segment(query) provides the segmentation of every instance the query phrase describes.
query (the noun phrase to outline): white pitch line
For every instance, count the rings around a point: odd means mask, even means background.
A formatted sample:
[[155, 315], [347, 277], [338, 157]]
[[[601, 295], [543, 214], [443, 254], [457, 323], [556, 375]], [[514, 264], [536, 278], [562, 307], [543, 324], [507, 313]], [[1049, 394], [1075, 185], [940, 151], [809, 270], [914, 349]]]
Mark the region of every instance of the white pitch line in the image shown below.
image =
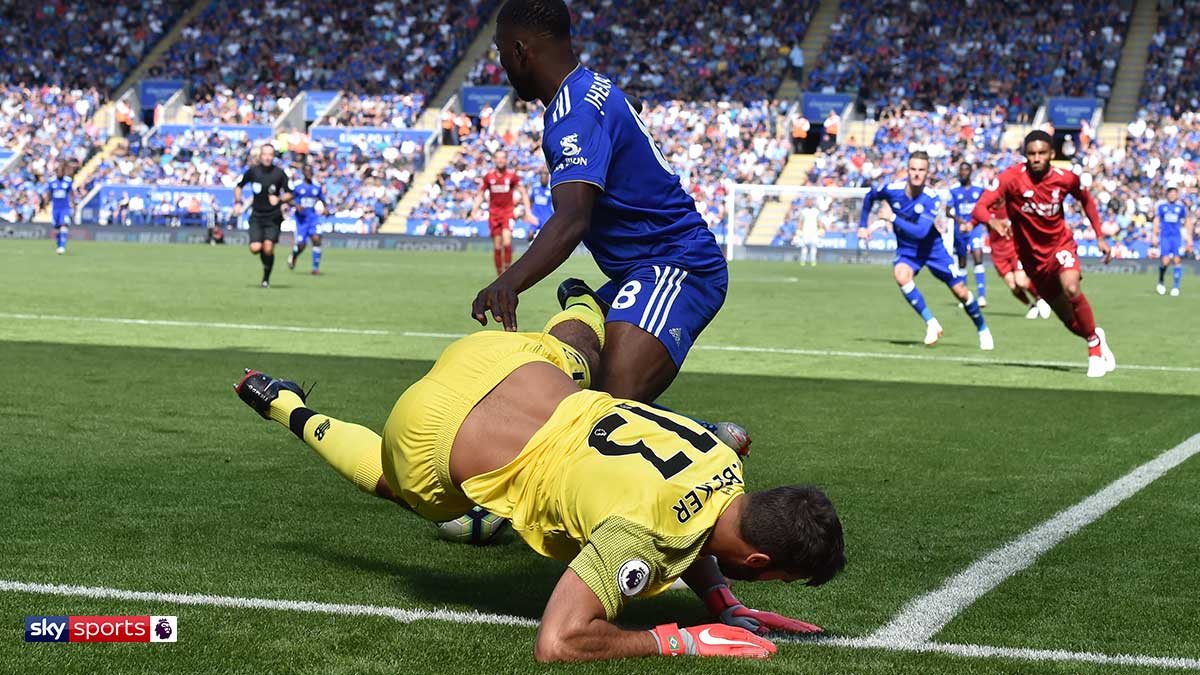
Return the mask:
[[879, 644], [895, 644], [905, 648], [926, 643], [971, 604], [1009, 578], [1032, 565], [1041, 555], [1109, 511], [1200, 451], [1200, 433], [1136, 468], [1098, 492], [1058, 514], [1012, 541], [982, 557], [963, 571], [947, 580], [938, 589], [912, 600], [888, 623], [871, 634], [868, 639]]
[[[454, 339], [465, 337], [466, 333], [402, 331], [332, 327], [321, 327], [148, 319], [73, 316], [0, 312], [0, 319], [103, 323], [108, 324], [289, 332], [300, 333], [390, 336], [411, 338]], [[1085, 362], [1026, 360], [1011, 360], [945, 355], [896, 353], [729, 345], [695, 345], [693, 350], [750, 353], [765, 353], [808, 357], [898, 360], [993, 365], [1010, 365], [1083, 369]], [[1146, 365], [1122, 363], [1118, 369], [1164, 372], [1200, 373], [1200, 367]]]
[[[782, 354], [789, 355], [821, 357], [864, 358], [978, 364], [1077, 368], [1081, 369], [1086, 365], [1082, 362], [1058, 361], [990, 359], [962, 356], [831, 350], [740, 346], [706, 345], [695, 345], [693, 350]], [[1193, 373], [1200, 373], [1200, 367], [1145, 365], [1121, 363], [1117, 369]]]
[[971, 658], [1003, 658], [1037, 662], [1073, 662], [1106, 665], [1165, 668], [1187, 670], [1200, 670], [1200, 659], [1126, 654], [1108, 654], [1093, 652], [1081, 652], [1065, 650], [1001, 647], [983, 645], [929, 642], [905, 645], [876, 640], [867, 638], [786, 639], [782, 641], [804, 644], [823, 645], [855, 649], [874, 649], [918, 653], [940, 653]]
[[[410, 609], [382, 606], [252, 598], [214, 595], [131, 591], [114, 588], [32, 583], [0, 580], [0, 592], [22, 593], [103, 600], [132, 601], [193, 606], [227, 607], [236, 609], [284, 611], [349, 616], [374, 616], [388, 618], [404, 623], [426, 620], [481, 625], [501, 625], [532, 628], [538, 625], [537, 620], [509, 615], [439, 609], [431, 610]], [[1148, 666], [1179, 669], [1200, 670], [1200, 660], [1181, 658], [1052, 650], [997, 647], [979, 645], [928, 643], [912, 645], [899, 645], [866, 638], [777, 638], [776, 642], [790, 642], [858, 649], [881, 649], [895, 651], [926, 653], [934, 652], [974, 658], [1004, 658], [1034, 661], [1081, 662], [1106, 665]]]
[[391, 618], [404, 623], [427, 620], [472, 624], [503, 625], [535, 628], [539, 622], [531, 619], [509, 615], [439, 609], [428, 610], [369, 605], [328, 603], [307, 601], [267, 599], [198, 594], [165, 593], [133, 591], [101, 587], [27, 583], [15, 581], [0, 580], [0, 592], [41, 594], [60, 596], [187, 605], [300, 612], [352, 616], [374, 616]]

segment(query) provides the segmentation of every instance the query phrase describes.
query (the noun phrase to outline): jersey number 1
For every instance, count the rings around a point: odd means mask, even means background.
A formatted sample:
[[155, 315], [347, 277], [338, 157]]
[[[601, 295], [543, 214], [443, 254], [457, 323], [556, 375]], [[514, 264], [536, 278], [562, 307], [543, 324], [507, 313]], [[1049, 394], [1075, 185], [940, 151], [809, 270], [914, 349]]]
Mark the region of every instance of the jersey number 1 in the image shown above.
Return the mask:
[[[664, 479], [670, 479], [692, 464], [692, 460], [681, 450], [664, 459], [647, 446], [642, 440], [638, 440], [631, 445], [623, 445], [611, 440], [612, 433], [629, 422], [620, 413], [611, 413], [600, 420], [592, 430], [588, 440], [589, 446], [606, 456], [640, 455], [658, 470]], [[718, 441], [709, 435], [692, 430], [667, 417], [662, 416], [645, 409], [627, 404], [619, 404], [618, 408], [630, 412], [656, 424], [661, 428], [676, 435], [693, 448], [702, 453], [706, 453], [717, 445]]]

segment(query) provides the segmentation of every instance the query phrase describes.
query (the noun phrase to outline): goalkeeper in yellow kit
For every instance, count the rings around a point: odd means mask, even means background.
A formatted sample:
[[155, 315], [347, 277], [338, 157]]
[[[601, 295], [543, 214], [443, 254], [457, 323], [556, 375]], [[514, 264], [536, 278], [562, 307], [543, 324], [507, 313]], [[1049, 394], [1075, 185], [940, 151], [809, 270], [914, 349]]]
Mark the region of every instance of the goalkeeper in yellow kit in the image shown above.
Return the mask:
[[[262, 415], [286, 426], [361, 490], [395, 502], [434, 522], [457, 518], [476, 505], [510, 520], [514, 531], [537, 552], [569, 563], [543, 612], [534, 655], [540, 661], [576, 661], [660, 654], [767, 657], [776, 647], [760, 636], [773, 630], [808, 633], [822, 630], [817, 626], [744, 607], [729, 591], [726, 579], [805, 581], [813, 587], [831, 579], [845, 564], [841, 523], [824, 493], [810, 486], [788, 486], [751, 494], [744, 493], [742, 457], [689, 418], [587, 389], [597, 371], [604, 339], [604, 306], [583, 282], [569, 279], [558, 291], [563, 311], [551, 319], [543, 333], [478, 332], [449, 345], [428, 374], [400, 395], [380, 436], [365, 427], [327, 417], [307, 407], [304, 391], [294, 383], [251, 370], [235, 388], [240, 398]], [[681, 576], [723, 623], [681, 628], [671, 623], [646, 631], [625, 631], [611, 623], [629, 597], [659, 594]]]

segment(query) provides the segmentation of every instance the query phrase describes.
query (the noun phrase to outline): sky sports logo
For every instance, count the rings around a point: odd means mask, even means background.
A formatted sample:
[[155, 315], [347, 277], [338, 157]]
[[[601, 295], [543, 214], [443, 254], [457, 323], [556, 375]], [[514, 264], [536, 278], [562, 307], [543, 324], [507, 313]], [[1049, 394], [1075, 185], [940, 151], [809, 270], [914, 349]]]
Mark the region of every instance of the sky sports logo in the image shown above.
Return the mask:
[[177, 642], [177, 616], [25, 616], [25, 642]]

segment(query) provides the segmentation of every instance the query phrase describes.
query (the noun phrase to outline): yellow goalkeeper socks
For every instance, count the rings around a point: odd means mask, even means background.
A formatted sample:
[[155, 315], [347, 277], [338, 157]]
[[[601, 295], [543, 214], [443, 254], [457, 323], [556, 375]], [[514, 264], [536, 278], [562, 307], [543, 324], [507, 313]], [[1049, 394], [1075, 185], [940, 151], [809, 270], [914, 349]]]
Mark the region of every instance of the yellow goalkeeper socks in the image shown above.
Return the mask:
[[585, 294], [568, 298], [567, 307], [552, 317], [545, 326], [543, 332], [548, 333], [557, 325], [570, 321], [579, 321], [587, 325], [595, 333], [602, 351], [605, 341], [605, 327], [604, 317], [599, 307], [593, 299]]
[[271, 418], [287, 427], [297, 436], [324, 458], [340, 475], [354, 483], [360, 490], [374, 495], [378, 483], [383, 473], [381, 464], [382, 438], [368, 428], [339, 420], [318, 413], [304, 406], [303, 401], [295, 393], [285, 390], [271, 403], [270, 414]]

